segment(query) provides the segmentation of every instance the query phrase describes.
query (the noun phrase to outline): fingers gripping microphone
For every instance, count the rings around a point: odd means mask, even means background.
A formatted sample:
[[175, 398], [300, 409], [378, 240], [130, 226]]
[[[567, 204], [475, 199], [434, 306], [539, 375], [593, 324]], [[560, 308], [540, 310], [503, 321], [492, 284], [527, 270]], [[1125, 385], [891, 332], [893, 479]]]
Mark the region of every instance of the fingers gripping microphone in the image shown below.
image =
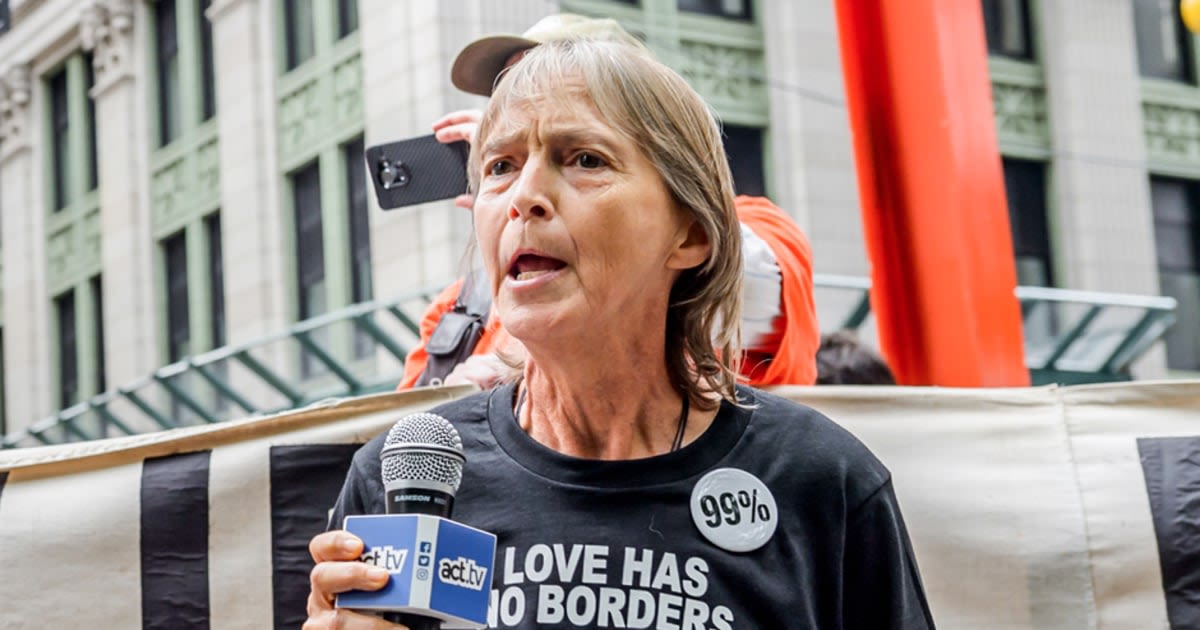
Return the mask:
[[432, 413], [418, 413], [407, 416], [396, 423], [389, 432], [381, 453], [382, 478], [386, 495], [386, 513], [391, 514], [426, 514], [449, 518], [452, 511], [454, 498], [461, 482], [465, 459], [461, 439], [457, 431], [446, 419]]

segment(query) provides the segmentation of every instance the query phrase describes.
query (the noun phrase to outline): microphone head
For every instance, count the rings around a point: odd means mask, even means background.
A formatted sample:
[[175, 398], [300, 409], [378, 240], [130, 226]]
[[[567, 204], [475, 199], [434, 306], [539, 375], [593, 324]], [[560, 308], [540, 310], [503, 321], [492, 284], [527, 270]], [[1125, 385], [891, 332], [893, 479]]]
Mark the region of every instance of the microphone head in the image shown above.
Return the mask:
[[439, 415], [423, 412], [405, 416], [390, 429], [381, 452], [382, 480], [386, 488], [401, 486], [438, 490], [454, 496], [461, 482], [465, 458], [460, 435], [451, 423]]

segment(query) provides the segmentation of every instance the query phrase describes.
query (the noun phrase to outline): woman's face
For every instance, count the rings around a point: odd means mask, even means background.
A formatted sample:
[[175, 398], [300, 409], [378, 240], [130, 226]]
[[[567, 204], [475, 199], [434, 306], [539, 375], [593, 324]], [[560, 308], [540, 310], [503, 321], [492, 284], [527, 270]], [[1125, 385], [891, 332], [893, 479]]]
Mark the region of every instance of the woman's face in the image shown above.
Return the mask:
[[693, 222], [677, 207], [655, 168], [632, 141], [604, 122], [580, 89], [575, 96], [531, 99], [500, 112], [481, 148], [481, 177], [474, 212], [477, 241], [494, 286], [496, 309], [506, 329], [528, 345], [550, 339], [568, 343], [578, 335], [622, 335], [664, 325], [670, 287], [681, 270], [701, 264], [707, 255], [707, 242], [694, 236]]

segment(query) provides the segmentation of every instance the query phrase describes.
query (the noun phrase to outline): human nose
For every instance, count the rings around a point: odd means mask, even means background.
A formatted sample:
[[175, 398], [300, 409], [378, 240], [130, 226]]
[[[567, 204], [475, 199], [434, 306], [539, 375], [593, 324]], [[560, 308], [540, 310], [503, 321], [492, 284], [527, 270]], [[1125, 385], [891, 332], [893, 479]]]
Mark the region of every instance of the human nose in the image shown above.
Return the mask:
[[508, 210], [508, 220], [539, 218], [546, 218], [553, 213], [554, 205], [552, 196], [553, 170], [541, 159], [531, 159], [522, 167]]

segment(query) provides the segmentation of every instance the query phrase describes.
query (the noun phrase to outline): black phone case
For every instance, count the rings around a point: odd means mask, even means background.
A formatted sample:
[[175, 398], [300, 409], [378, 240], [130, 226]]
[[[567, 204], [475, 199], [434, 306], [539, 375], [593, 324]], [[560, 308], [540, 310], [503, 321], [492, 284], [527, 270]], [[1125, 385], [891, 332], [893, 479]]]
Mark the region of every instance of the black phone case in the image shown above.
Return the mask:
[[470, 146], [464, 141], [446, 144], [439, 142], [433, 134], [370, 147], [365, 152], [368, 172], [372, 180], [380, 207], [386, 210], [455, 197], [467, 191], [466, 161]]

